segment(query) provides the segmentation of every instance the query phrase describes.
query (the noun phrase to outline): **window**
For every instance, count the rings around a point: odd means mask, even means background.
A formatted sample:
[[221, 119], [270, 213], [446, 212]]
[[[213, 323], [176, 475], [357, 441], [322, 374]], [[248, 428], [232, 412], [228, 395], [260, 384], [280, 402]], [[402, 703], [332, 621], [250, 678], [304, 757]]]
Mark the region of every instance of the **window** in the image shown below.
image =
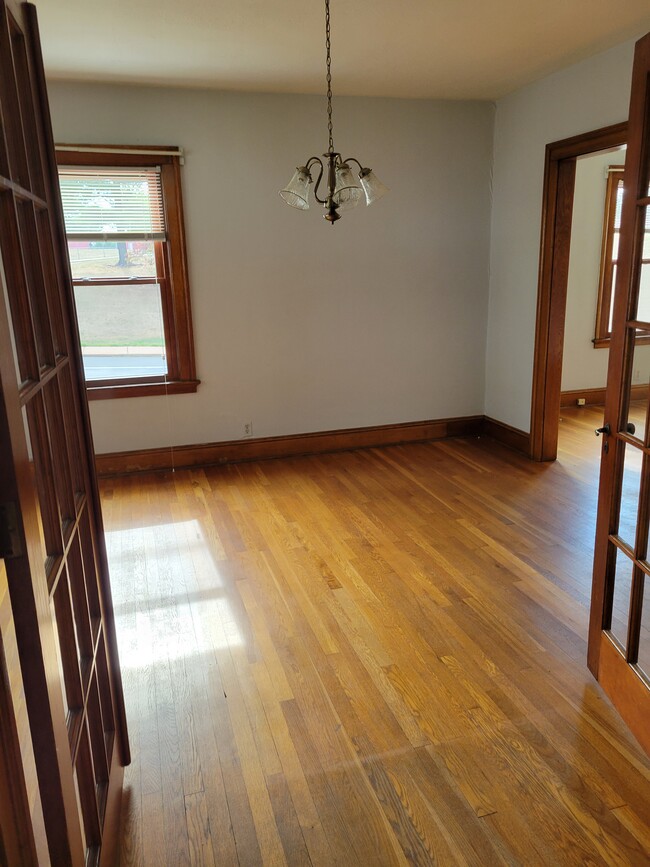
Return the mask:
[[600, 274], [596, 321], [595, 337], [593, 342], [595, 347], [607, 347], [610, 343], [613, 308], [613, 302], [617, 268], [623, 192], [623, 166], [609, 166], [606, 188]]
[[[624, 166], [609, 166], [608, 173], [605, 201], [601, 262], [594, 345], [598, 348], [610, 346], [613, 311], [614, 291], [616, 281], [623, 195]], [[650, 245], [650, 209], [648, 209], [643, 246], [644, 250], [642, 264], [650, 265]], [[650, 312], [639, 309], [637, 319], [650, 322]], [[637, 344], [650, 343], [650, 338], [643, 336], [636, 339]]]
[[122, 148], [57, 145], [57, 161], [87, 389], [89, 399], [195, 392], [200, 381], [196, 380], [180, 184], [180, 151], [169, 148]]

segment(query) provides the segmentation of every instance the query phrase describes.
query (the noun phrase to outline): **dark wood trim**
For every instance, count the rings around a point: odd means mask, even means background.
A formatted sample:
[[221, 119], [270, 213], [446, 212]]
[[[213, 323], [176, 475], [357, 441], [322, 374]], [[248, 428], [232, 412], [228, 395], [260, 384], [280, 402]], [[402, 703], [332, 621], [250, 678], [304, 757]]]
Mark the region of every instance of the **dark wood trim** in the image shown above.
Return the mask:
[[484, 416], [470, 416], [466, 417], [424, 421], [262, 438], [236, 440], [204, 444], [151, 449], [96, 455], [97, 472], [102, 476], [194, 467], [314, 454], [466, 436], [478, 436], [483, 432]]
[[489, 436], [502, 444], [522, 453], [528, 457], [530, 453], [530, 434], [505, 423], [486, 416], [483, 422], [483, 428], [482, 432], [484, 436]]
[[86, 390], [88, 400], [103, 400], [130, 397], [161, 396], [176, 394], [196, 393], [201, 380], [194, 380], [188, 381], [174, 381], [158, 383], [140, 383], [113, 385], [101, 385], [93, 386], [87, 383]]
[[[557, 453], [557, 442], [559, 419], [559, 395], [560, 391], [569, 260], [569, 253], [575, 178], [575, 159], [567, 159], [557, 162], [550, 159], [548, 149], [545, 174], [549, 185], [549, 202], [544, 217], [544, 243], [541, 257], [536, 344], [546, 364], [539, 366], [535, 357], [531, 427], [531, 453], [536, 460], [555, 460]], [[539, 424], [534, 426], [533, 421], [541, 410]]]
[[96, 455], [96, 465], [99, 476], [105, 476], [194, 467], [306, 455], [466, 436], [470, 437], [487, 436], [529, 457], [531, 435], [503, 422], [485, 416], [470, 416], [457, 418], [434, 420], [263, 438], [235, 440], [211, 443], [102, 454]]
[[585, 132], [547, 145], [547, 150], [551, 149], [551, 158], [556, 161], [574, 158], [599, 151], [617, 147], [626, 144], [628, 124], [626, 120], [622, 122], [595, 130]]
[[[125, 144], [83, 144], [67, 142], [56, 144], [55, 154], [57, 162], [63, 162], [68, 165], [85, 166], [96, 166], [100, 158], [107, 156], [100, 151], [115, 152], [110, 158], [113, 165], [138, 167], [150, 165], [172, 164], [182, 158], [183, 154], [181, 149], [176, 146], [139, 145]], [[73, 148], [88, 147], [97, 148], [100, 152], [77, 151]], [[132, 151], [142, 151], [142, 154], [127, 154], [120, 152], [126, 149]], [[152, 155], [150, 151], [161, 151]]]
[[186, 244], [180, 166], [180, 162], [176, 159], [172, 163], [161, 166], [161, 177], [163, 196], [169, 236], [169, 241], [165, 248], [167, 255], [167, 271], [166, 276], [171, 285], [171, 292], [167, 292], [167, 299], [172, 308], [171, 313], [174, 326], [171, 353], [174, 357], [175, 365], [172, 369], [177, 372], [179, 380], [188, 381], [196, 380], [196, 370]]
[[569, 250], [576, 157], [625, 144], [627, 139], [627, 123], [622, 123], [548, 144], [546, 150], [542, 212], [542, 222], [531, 414], [531, 458], [541, 461], [554, 460], [557, 454], [557, 444], [561, 383], [561, 373]]
[[[561, 392], [561, 398], [560, 407], [577, 406], [577, 398], [584, 398], [586, 402], [585, 406], [600, 405], [605, 405], [606, 387], [598, 388], [570, 390]], [[637, 385], [630, 388], [630, 400], [636, 400], [648, 399], [648, 385]]]
[[[603, 338], [594, 338], [592, 341], [594, 348], [600, 349], [601, 348], [609, 348], [611, 344], [611, 337], [605, 337]], [[640, 336], [638, 333], [635, 339], [635, 346], [642, 345], [650, 345], [650, 336]], [[644, 329], [647, 330], [647, 323], [644, 323]]]
[[598, 348], [609, 344], [610, 336], [609, 323], [613, 285], [614, 263], [612, 258], [615, 229], [615, 218], [618, 187], [623, 178], [624, 165], [610, 165], [606, 185], [605, 208], [603, 221], [599, 275], [599, 283], [596, 316], [594, 346]]
[[569, 390], [561, 392], [561, 397], [560, 404], [561, 408], [572, 406], [576, 406], [578, 398], [585, 399], [585, 406], [593, 406], [604, 405], [606, 392], [606, 387], [596, 388]]
[[[88, 399], [109, 399], [171, 393], [187, 393], [196, 391], [199, 382], [197, 378], [193, 334], [180, 167], [181, 152], [177, 155], [149, 153], [138, 154], [83, 152], [65, 149], [62, 144], [56, 152], [57, 165], [110, 166], [159, 166], [168, 237], [166, 241], [155, 243], [157, 279], [160, 287], [169, 377], [174, 384], [166, 390], [158, 388], [154, 382], [151, 388], [113, 387], [113, 383], [105, 382], [88, 394]], [[97, 145], [109, 152], [120, 147], [136, 150], [133, 146], [112, 146]], [[144, 151], [158, 150], [154, 147], [145, 147]], [[161, 150], [174, 150], [170, 147]]]
[[94, 287], [95, 286], [113, 286], [118, 285], [123, 286], [146, 285], [153, 286], [158, 285], [159, 281], [157, 277], [131, 277], [127, 279], [107, 278], [72, 278], [72, 282], [74, 286]]

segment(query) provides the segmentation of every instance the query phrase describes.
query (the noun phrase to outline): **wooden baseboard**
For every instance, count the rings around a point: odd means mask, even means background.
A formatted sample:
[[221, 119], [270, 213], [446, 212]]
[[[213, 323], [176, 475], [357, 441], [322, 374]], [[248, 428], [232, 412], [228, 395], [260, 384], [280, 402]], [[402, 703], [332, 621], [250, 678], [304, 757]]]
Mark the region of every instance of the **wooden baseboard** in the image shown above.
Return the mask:
[[229, 441], [169, 448], [162, 448], [96, 455], [96, 468], [100, 477], [171, 469], [190, 468], [221, 464], [314, 454], [465, 436], [478, 436], [483, 432], [484, 416], [466, 417], [434, 420], [283, 436]]
[[[587, 406], [598, 405], [605, 405], [606, 388], [600, 388], [569, 390], [561, 392], [561, 407], [576, 406], [578, 399], [584, 399]], [[631, 400], [637, 400], [646, 399], [648, 395], [648, 386], [643, 384], [631, 387]]]
[[530, 434], [505, 423], [486, 416], [483, 420], [483, 435], [488, 436], [505, 445], [529, 457], [530, 455]]

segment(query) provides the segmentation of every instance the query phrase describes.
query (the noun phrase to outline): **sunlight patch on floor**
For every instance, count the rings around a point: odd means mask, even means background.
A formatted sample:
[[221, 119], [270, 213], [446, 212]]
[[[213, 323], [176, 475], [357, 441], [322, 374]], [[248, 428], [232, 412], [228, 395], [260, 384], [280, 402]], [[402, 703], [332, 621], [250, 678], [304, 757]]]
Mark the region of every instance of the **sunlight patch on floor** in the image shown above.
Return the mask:
[[[244, 645], [244, 640], [234, 612], [227, 597], [227, 590], [198, 520], [161, 524], [106, 532], [108, 557], [113, 586], [116, 591], [114, 601], [121, 666], [126, 669], [142, 669], [162, 661], [180, 659]], [[197, 580], [199, 570], [202, 578], [200, 591]]]

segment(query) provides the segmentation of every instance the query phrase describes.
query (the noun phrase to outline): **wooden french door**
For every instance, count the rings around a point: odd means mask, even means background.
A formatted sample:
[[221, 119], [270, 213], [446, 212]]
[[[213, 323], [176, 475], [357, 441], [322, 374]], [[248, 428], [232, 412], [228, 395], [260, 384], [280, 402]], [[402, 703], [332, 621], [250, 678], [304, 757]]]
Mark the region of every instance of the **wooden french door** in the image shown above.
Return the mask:
[[[603, 439], [588, 655], [589, 666], [645, 749], [650, 753], [650, 553], [648, 547], [650, 520], [650, 345], [645, 345], [650, 337], [650, 33], [636, 44], [630, 105], [621, 230], [608, 377]], [[643, 400], [632, 399], [632, 385], [637, 395], [639, 381], [645, 385]]]
[[[0, 556], [4, 561], [17, 653], [29, 724], [16, 737], [30, 736], [47, 848], [53, 866], [108, 864], [112, 856], [113, 836], [118, 826], [123, 765], [130, 761], [100, 509], [60, 202], [48, 106], [34, 5], [0, 0]], [[24, 841], [20, 864], [33, 864], [39, 829], [24, 827], [16, 838]], [[0, 796], [15, 795], [15, 780], [0, 778]]]

